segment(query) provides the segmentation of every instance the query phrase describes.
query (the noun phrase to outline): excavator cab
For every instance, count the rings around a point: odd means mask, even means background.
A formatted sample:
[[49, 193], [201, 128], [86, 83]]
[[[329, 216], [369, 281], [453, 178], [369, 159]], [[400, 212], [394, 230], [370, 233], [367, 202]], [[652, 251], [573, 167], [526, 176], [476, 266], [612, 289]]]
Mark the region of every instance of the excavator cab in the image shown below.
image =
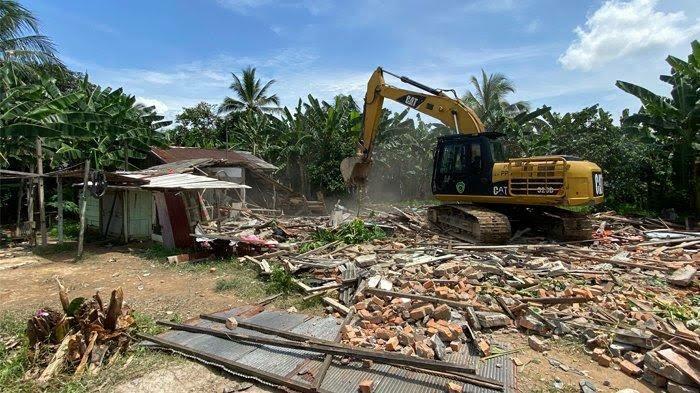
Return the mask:
[[484, 132], [476, 135], [468, 135], [462, 134], [443, 136], [438, 139], [434, 155], [432, 188], [433, 194], [452, 195], [493, 195], [493, 169], [495, 163], [505, 161], [503, 148], [499, 138], [502, 134], [494, 132]]

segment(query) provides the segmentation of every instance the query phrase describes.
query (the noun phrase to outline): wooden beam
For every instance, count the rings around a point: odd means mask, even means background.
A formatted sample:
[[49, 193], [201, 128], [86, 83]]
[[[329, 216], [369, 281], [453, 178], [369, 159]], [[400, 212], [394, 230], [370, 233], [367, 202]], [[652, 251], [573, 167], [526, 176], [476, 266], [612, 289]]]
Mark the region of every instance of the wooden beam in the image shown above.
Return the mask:
[[430, 264], [438, 262], [447, 260], [452, 259], [457, 256], [454, 254], [447, 254], [441, 256], [433, 257], [429, 259], [413, 262], [409, 262], [404, 265], [403, 266], [404, 269], [407, 268], [421, 265], [426, 264]]
[[24, 196], [24, 192], [25, 182], [24, 178], [20, 179], [19, 193], [17, 201], [17, 209], [16, 224], [15, 237], [19, 237], [21, 233], [21, 216], [22, 200]]
[[350, 314], [350, 309], [334, 299], [329, 297], [323, 297], [322, 299], [324, 303], [332, 307], [339, 313], [344, 316]]
[[125, 245], [129, 241], [128, 226], [128, 190], [123, 190], [121, 194], [122, 196], [122, 221], [124, 241]]
[[584, 303], [596, 300], [594, 298], [580, 297], [544, 297], [542, 298], [525, 298], [517, 299], [523, 302], [531, 302], [543, 304], [563, 304]]
[[38, 200], [40, 219], [40, 226], [41, 242], [42, 246], [46, 246], [48, 243], [46, 221], [44, 185], [43, 168], [42, 138], [38, 137], [36, 139], [36, 148], [37, 162]]
[[[34, 220], [34, 190], [35, 178], [31, 178], [28, 182], [27, 199], [27, 221], [29, 222], [30, 242], [31, 246], [36, 244], [36, 231], [35, 233], [36, 226]], [[34, 164], [30, 162], [29, 167], [30, 172], [34, 172]]]

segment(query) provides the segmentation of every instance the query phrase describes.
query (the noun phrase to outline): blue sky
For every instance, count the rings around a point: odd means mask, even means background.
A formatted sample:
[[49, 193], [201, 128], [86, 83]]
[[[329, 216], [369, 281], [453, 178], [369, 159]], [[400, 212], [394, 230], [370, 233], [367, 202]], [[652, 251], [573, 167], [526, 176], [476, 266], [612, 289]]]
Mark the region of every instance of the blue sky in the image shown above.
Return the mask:
[[86, 1], [32, 0], [23, 2], [41, 20], [42, 32], [53, 39], [64, 62], [74, 70], [88, 72], [92, 80], [104, 86], [121, 87], [144, 103], [153, 104], [170, 119], [184, 107], [203, 101], [218, 103], [227, 95], [232, 73], [250, 64], [257, 68], [261, 78], [278, 80], [273, 89], [285, 105], [295, 105], [298, 98], [310, 94], [327, 100], [340, 93], [352, 94], [360, 103], [369, 74], [379, 65], [434, 87], [456, 89], [461, 95], [469, 88], [468, 78], [481, 70], [504, 73], [513, 80], [518, 91], [510, 99], [530, 101], [535, 107], [546, 103], [558, 111], [574, 111], [598, 102], [617, 116], [626, 106], [636, 110], [638, 101], [613, 86], [617, 78], [640, 84], [662, 94], [669, 91], [657, 76], [667, 72], [666, 55], [688, 56], [691, 40], [700, 37], [700, 3], [696, 0], [655, 1], [651, 0], [604, 1], [520, 0], [463, 1], [363, 0], [348, 1], [310, 0]]

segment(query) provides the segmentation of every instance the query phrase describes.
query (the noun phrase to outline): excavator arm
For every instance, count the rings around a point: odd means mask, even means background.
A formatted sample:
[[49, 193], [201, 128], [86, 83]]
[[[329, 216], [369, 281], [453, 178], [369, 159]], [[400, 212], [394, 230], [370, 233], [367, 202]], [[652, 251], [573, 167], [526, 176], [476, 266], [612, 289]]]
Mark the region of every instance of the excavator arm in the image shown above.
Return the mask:
[[[382, 113], [384, 99], [390, 99], [437, 119], [446, 126], [451, 128], [462, 134], [477, 134], [485, 131], [481, 121], [474, 111], [468, 107], [458, 99], [448, 96], [444, 91], [432, 88], [405, 77], [393, 74], [379, 67], [374, 72], [368, 82], [364, 106], [363, 130], [356, 156], [347, 158], [341, 163], [341, 172], [347, 184], [361, 185], [365, 182], [371, 167], [371, 156], [373, 147]], [[421, 93], [399, 88], [386, 84], [384, 78], [384, 73], [397, 77], [403, 82], [416, 87], [427, 93]]]

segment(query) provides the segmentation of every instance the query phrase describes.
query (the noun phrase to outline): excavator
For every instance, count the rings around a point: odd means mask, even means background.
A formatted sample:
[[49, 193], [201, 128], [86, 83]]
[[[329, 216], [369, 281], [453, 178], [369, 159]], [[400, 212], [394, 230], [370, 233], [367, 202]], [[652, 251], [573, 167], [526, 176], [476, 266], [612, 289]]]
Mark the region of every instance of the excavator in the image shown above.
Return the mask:
[[[356, 155], [342, 160], [340, 169], [346, 184], [364, 188], [372, 165], [372, 151], [382, 113], [384, 100], [389, 99], [432, 117], [454, 130], [455, 134], [439, 137], [434, 152], [432, 175], [432, 191], [437, 200], [444, 202], [428, 209], [428, 220], [443, 232], [459, 239], [480, 243], [503, 244], [511, 239], [512, 229], [544, 231], [547, 236], [562, 240], [582, 240], [592, 237], [592, 224], [589, 218], [563, 207], [601, 204], [604, 198], [602, 170], [598, 165], [573, 156], [557, 155], [506, 159], [500, 139], [503, 134], [487, 130], [477, 114], [458, 98], [454, 90], [435, 89], [406, 77], [394, 74], [379, 67], [374, 72], [368, 82], [364, 105], [363, 128]], [[385, 73], [403, 82], [423, 91], [417, 92], [391, 86], [385, 82]]]

